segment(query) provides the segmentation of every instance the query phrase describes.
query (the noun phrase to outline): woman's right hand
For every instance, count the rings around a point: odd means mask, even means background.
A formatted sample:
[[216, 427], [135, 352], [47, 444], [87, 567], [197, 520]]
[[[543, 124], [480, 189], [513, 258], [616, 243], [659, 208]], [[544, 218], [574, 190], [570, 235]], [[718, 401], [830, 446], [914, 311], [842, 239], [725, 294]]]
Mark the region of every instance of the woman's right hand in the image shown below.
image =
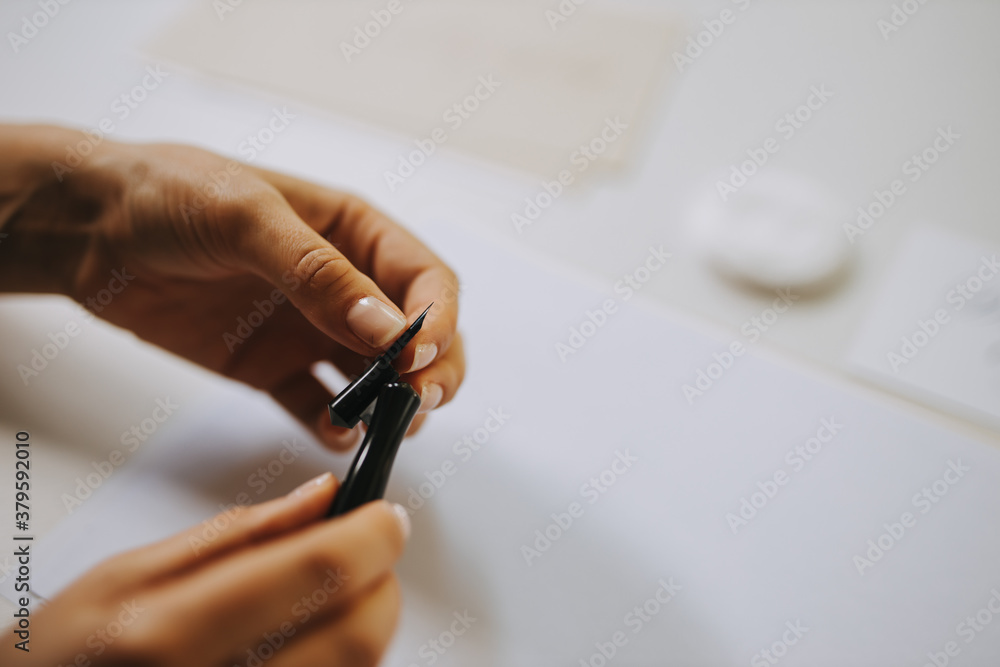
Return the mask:
[[400, 606], [399, 587], [392, 569], [402, 552], [409, 533], [409, 521], [403, 508], [378, 500], [335, 520], [321, 520], [338, 486], [330, 474], [307, 483], [288, 496], [256, 506], [233, 509], [170, 539], [114, 557], [93, 569], [31, 618], [30, 654], [14, 649], [10, 641], [0, 648], [0, 663], [13, 666], [71, 666], [152, 665], [168, 667], [224, 667], [265, 664], [269, 667], [356, 666], [377, 664], [393, 635]]

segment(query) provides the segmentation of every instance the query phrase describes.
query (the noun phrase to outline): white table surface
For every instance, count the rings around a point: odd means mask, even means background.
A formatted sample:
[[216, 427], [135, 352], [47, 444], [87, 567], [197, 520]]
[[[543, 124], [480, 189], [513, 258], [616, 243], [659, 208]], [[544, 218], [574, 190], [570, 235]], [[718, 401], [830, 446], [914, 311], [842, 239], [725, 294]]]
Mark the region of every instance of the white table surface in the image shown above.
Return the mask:
[[[488, 235], [507, 237], [532, 254], [578, 268], [608, 286], [639, 263], [654, 240], [678, 252], [643, 294], [712, 325], [734, 330], [774, 298], [738, 289], [714, 276], [684, 246], [682, 224], [691, 193], [769, 134], [778, 118], [801, 101], [812, 84], [826, 84], [836, 96], [773, 160], [774, 166], [816, 178], [854, 207], [870, 200], [874, 189], [884, 189], [910, 155], [926, 146], [939, 126], [952, 125], [964, 138], [863, 240], [859, 261], [850, 283], [826, 297], [797, 304], [765, 338], [765, 346], [833, 375], [842, 375], [840, 360], [889, 259], [910, 225], [928, 221], [999, 244], [995, 207], [1000, 134], [995, 128], [1000, 102], [996, 76], [1000, 68], [1000, 3], [964, 1], [930, 3], [886, 43], [874, 24], [891, 11], [892, 2], [782, 2], [757, 0], [702, 57], [657, 98], [642, 131], [641, 148], [624, 171], [587, 184], [559, 200], [538, 224], [518, 235], [508, 218], [538, 186], [538, 179], [445, 151], [395, 194], [387, 192], [381, 172], [411, 141], [331, 114], [301, 109], [299, 118], [257, 162], [362, 194], [404, 222], [452, 220]], [[0, 437], [7, 443], [19, 429], [32, 432], [36, 473], [33, 524], [39, 536], [67, 514], [58, 496], [130, 426], [148, 416], [157, 397], [193, 402], [204, 384], [204, 372], [133, 341], [130, 336], [96, 323], [28, 389], [22, 385], [15, 368], [46, 334], [65, 323], [65, 307], [56, 300], [19, 298], [0, 301]], [[90, 127], [107, 114], [112, 100], [137, 83], [148, 60], [140, 50], [148, 35], [177, 11], [181, 3], [80, 0], [69, 4], [19, 53], [13, 54], [5, 34], [38, 8], [30, 0], [9, 0], [0, 5], [0, 83], [0, 122], [43, 121]], [[118, 129], [116, 139], [182, 141], [234, 156], [238, 143], [283, 101], [234, 86], [219, 86], [177, 71]], [[730, 3], [670, 3], [693, 27]], [[1000, 445], [998, 435], [915, 405], [912, 409]], [[115, 400], [87, 393], [96, 372]], [[7, 507], [8, 485], [0, 485], [0, 501]]]

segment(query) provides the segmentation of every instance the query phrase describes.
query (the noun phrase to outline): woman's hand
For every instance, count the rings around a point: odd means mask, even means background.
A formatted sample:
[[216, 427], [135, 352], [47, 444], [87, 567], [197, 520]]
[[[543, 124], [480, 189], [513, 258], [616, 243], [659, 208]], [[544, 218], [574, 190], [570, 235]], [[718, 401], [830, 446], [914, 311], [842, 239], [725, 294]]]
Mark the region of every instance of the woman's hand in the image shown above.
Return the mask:
[[310, 368], [318, 361], [330, 361], [348, 375], [359, 371], [433, 301], [436, 305], [396, 365], [423, 398], [423, 413], [452, 399], [464, 376], [462, 341], [456, 330], [458, 285], [454, 273], [415, 237], [361, 200], [294, 178], [258, 169], [194, 148], [176, 145], [126, 145], [104, 140], [76, 167], [63, 162], [68, 148], [84, 140], [84, 134], [52, 127], [0, 126], [0, 223], [3, 233], [0, 291], [52, 291], [68, 294], [108, 321], [131, 330], [144, 339], [216, 371], [266, 391], [334, 448], [347, 448], [355, 442], [357, 433], [331, 427], [324, 407], [333, 397], [314, 377]]
[[10, 641], [0, 646], [0, 663], [14, 667], [103, 666], [222, 667], [265, 664], [269, 667], [358, 667], [377, 664], [392, 636], [399, 611], [399, 589], [391, 568], [401, 554], [410, 529], [404, 509], [379, 500], [331, 521], [320, 520], [331, 501], [337, 484], [329, 473], [310, 482], [288, 496], [258, 506], [236, 508], [190, 530], [159, 543], [114, 557], [93, 569], [33, 617], [30, 654], [14, 649]]

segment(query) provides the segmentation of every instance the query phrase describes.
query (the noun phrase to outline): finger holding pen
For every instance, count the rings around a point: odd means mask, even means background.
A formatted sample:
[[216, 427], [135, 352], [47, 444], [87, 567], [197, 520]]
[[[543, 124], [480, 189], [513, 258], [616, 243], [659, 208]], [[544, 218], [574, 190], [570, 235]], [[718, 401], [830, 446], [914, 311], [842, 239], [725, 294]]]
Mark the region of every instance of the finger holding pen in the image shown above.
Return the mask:
[[[283, 498], [244, 509], [235, 518], [223, 513], [207, 523], [224, 526], [212, 540], [206, 540], [200, 527], [114, 558], [92, 570], [47, 605], [35, 619], [34, 630], [46, 640], [29, 657], [0, 655], [6, 665], [22, 666], [72, 664], [83, 654], [94, 667], [124, 664], [154, 664], [169, 667], [209, 667], [243, 661], [262, 650], [273, 653], [273, 665], [375, 665], [390, 640], [399, 611], [398, 585], [392, 572], [409, 534], [409, 521], [402, 509], [380, 500], [330, 521], [320, 521], [336, 490], [336, 481], [327, 473]], [[94, 636], [116, 622], [115, 638], [94, 652]], [[192, 547], [192, 536], [208, 543], [200, 550]], [[122, 622], [123, 609], [132, 610], [133, 616]]]

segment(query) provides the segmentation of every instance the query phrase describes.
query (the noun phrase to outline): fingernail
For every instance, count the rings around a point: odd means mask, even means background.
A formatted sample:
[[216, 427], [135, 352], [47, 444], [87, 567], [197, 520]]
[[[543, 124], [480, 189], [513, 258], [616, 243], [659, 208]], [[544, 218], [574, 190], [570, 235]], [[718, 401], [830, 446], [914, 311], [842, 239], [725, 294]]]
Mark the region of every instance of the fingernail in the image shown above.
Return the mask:
[[412, 524], [407, 510], [402, 506], [398, 504], [393, 504], [392, 508], [397, 518], [405, 538], [408, 540], [412, 531]]
[[420, 344], [415, 349], [413, 362], [408, 372], [412, 373], [427, 367], [436, 358], [438, 351], [438, 347], [434, 342], [429, 344]]
[[346, 316], [347, 323], [352, 332], [365, 343], [376, 348], [382, 348], [401, 333], [406, 326], [406, 319], [393, 308], [375, 297], [364, 297], [351, 307]]
[[418, 409], [418, 413], [425, 413], [437, 408], [443, 397], [443, 390], [441, 386], [435, 383], [429, 383], [423, 387], [421, 394], [421, 403]]
[[312, 493], [316, 490], [328, 484], [332, 477], [332, 473], [327, 472], [297, 487], [290, 495], [291, 496], [297, 498], [304, 497]]

